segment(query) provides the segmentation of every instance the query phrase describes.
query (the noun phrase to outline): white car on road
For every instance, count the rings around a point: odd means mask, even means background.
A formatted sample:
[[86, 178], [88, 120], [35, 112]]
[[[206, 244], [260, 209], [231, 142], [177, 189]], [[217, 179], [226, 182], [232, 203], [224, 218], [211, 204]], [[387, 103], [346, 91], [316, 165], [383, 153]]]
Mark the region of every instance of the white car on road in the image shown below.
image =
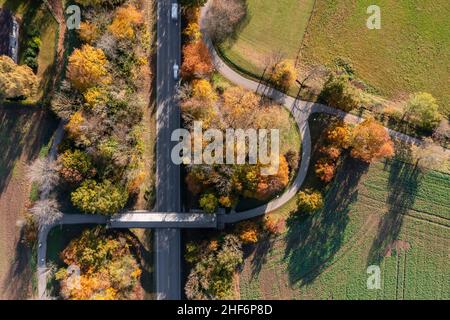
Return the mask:
[[179, 78], [179, 67], [177, 63], [174, 63], [173, 68], [173, 74], [174, 80], [178, 80]]
[[171, 16], [172, 20], [177, 21], [178, 19], [178, 3], [172, 3], [171, 12]]

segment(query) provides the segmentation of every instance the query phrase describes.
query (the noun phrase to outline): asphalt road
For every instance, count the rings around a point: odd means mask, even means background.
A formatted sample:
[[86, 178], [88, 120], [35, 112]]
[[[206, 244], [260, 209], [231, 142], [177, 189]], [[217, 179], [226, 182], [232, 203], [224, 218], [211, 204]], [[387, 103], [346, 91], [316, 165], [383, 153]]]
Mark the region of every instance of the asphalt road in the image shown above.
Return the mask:
[[[173, 63], [181, 64], [181, 27], [180, 20], [174, 22], [171, 18], [171, 5], [177, 0], [158, 0], [157, 19], [157, 143], [156, 196], [156, 205], [155, 210], [159, 212], [180, 212], [181, 208], [180, 200], [180, 167], [172, 163], [170, 155], [173, 145], [171, 141], [171, 135], [174, 130], [180, 127], [180, 111], [178, 102], [176, 98], [176, 88], [177, 82], [174, 78]], [[155, 253], [156, 291], [158, 300], [166, 299], [172, 300], [181, 298], [181, 268], [180, 229], [155, 229], [154, 245]]]

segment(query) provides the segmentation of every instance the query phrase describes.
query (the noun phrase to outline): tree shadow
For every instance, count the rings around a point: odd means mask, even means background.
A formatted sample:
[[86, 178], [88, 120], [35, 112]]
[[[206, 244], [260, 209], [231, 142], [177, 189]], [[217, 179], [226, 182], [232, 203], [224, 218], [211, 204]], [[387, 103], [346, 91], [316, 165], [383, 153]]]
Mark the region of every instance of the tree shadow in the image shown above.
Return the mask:
[[[416, 197], [422, 174], [419, 170], [409, 163], [395, 159], [393, 160], [386, 160], [385, 165], [385, 169], [390, 169], [388, 184], [389, 192], [387, 202], [389, 207], [388, 211], [382, 218], [378, 226], [377, 234], [370, 249], [368, 259], [368, 265], [376, 265], [380, 264], [390, 246], [399, 236], [403, 222], [404, 216], [413, 205]], [[408, 157], [411, 158], [411, 149], [402, 148], [402, 158]]]
[[352, 204], [357, 200], [358, 195], [358, 191], [357, 187], [362, 176], [368, 169], [368, 165], [352, 158], [347, 158], [344, 162], [338, 173], [333, 184], [325, 195], [325, 205], [323, 209], [314, 213], [310, 216], [293, 215], [291, 219], [287, 221], [288, 231], [285, 238], [286, 244], [286, 249], [284, 259], [288, 264], [289, 279], [291, 284], [299, 283], [303, 286], [313, 282], [316, 277], [326, 268], [333, 257], [338, 251], [343, 244], [344, 232], [349, 221], [348, 215]]
[[9, 299], [27, 299], [32, 278], [31, 261], [31, 250], [20, 240], [24, 238], [24, 230], [22, 227], [19, 240], [16, 246], [13, 260], [5, 277], [3, 285], [4, 291], [0, 295], [1, 297]]

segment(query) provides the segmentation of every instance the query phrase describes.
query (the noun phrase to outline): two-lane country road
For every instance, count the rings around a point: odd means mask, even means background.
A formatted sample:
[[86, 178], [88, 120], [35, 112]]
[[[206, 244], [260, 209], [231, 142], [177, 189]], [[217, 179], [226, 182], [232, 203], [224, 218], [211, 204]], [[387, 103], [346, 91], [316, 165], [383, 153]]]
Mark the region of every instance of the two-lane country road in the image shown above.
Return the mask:
[[[156, 192], [156, 205], [155, 210], [159, 212], [180, 212], [181, 208], [180, 187], [180, 167], [171, 162], [171, 151], [174, 144], [170, 141], [172, 132], [180, 127], [180, 111], [177, 99], [177, 82], [174, 78], [173, 64], [181, 65], [181, 28], [180, 17], [174, 21], [171, 16], [172, 3], [177, 3], [177, 0], [158, 0], [157, 17], [157, 121]], [[158, 300], [166, 299], [173, 300], [181, 298], [181, 281], [180, 276], [181, 272], [180, 229], [155, 229], [154, 245], [155, 255], [156, 295]]]

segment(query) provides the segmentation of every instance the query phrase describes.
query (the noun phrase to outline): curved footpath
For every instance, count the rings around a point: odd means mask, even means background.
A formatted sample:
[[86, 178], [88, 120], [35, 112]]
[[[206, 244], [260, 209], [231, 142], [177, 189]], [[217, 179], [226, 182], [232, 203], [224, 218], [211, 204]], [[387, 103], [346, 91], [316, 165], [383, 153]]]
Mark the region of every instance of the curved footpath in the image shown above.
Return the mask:
[[[248, 219], [271, 212], [281, 207], [297, 194], [306, 177], [309, 165], [311, 154], [311, 143], [309, 126], [308, 121], [309, 116], [314, 113], [324, 113], [337, 116], [343, 119], [346, 123], [356, 124], [361, 122], [365, 119], [328, 106], [316, 103], [299, 100], [285, 94], [275, 89], [244, 77], [226, 64], [217, 52], [212, 42], [204, 30], [204, 17], [210, 6], [210, 1], [201, 9], [200, 19], [201, 31], [205, 42], [209, 50], [214, 67], [220, 74], [234, 84], [268, 97], [287, 108], [294, 118], [299, 129], [302, 139], [302, 154], [300, 167], [293, 183], [282, 195], [266, 204], [250, 210], [217, 217], [221, 223], [234, 223], [243, 220]], [[408, 143], [421, 144], [420, 140], [398, 132], [385, 128], [392, 137]]]
[[[214, 67], [218, 72], [232, 83], [265, 96], [282, 105], [291, 113], [295, 120], [302, 138], [302, 149], [301, 162], [295, 180], [282, 195], [262, 206], [250, 210], [222, 215], [196, 214], [186, 215], [186, 213], [163, 213], [140, 211], [118, 214], [111, 218], [99, 215], [77, 214], [64, 214], [62, 219], [53, 224], [40, 228], [38, 239], [38, 296], [41, 300], [46, 298], [47, 277], [48, 271], [46, 264], [47, 236], [52, 227], [68, 224], [105, 224], [114, 228], [153, 228], [168, 225], [179, 228], [211, 228], [252, 218], [271, 212], [283, 206], [297, 194], [306, 177], [309, 166], [311, 154], [311, 140], [308, 119], [312, 113], [324, 113], [340, 117], [347, 123], [356, 124], [362, 122], [362, 118], [328, 106], [296, 99], [268, 86], [246, 78], [232, 69], [222, 60], [203, 28], [203, 22], [205, 14], [209, 8], [210, 1], [201, 9], [200, 23], [204, 40], [209, 49]], [[386, 128], [392, 137], [408, 143], [421, 144], [421, 140], [409, 136]], [[62, 125], [58, 131], [50, 155], [51, 159], [56, 157], [56, 147], [62, 136], [63, 130]]]

